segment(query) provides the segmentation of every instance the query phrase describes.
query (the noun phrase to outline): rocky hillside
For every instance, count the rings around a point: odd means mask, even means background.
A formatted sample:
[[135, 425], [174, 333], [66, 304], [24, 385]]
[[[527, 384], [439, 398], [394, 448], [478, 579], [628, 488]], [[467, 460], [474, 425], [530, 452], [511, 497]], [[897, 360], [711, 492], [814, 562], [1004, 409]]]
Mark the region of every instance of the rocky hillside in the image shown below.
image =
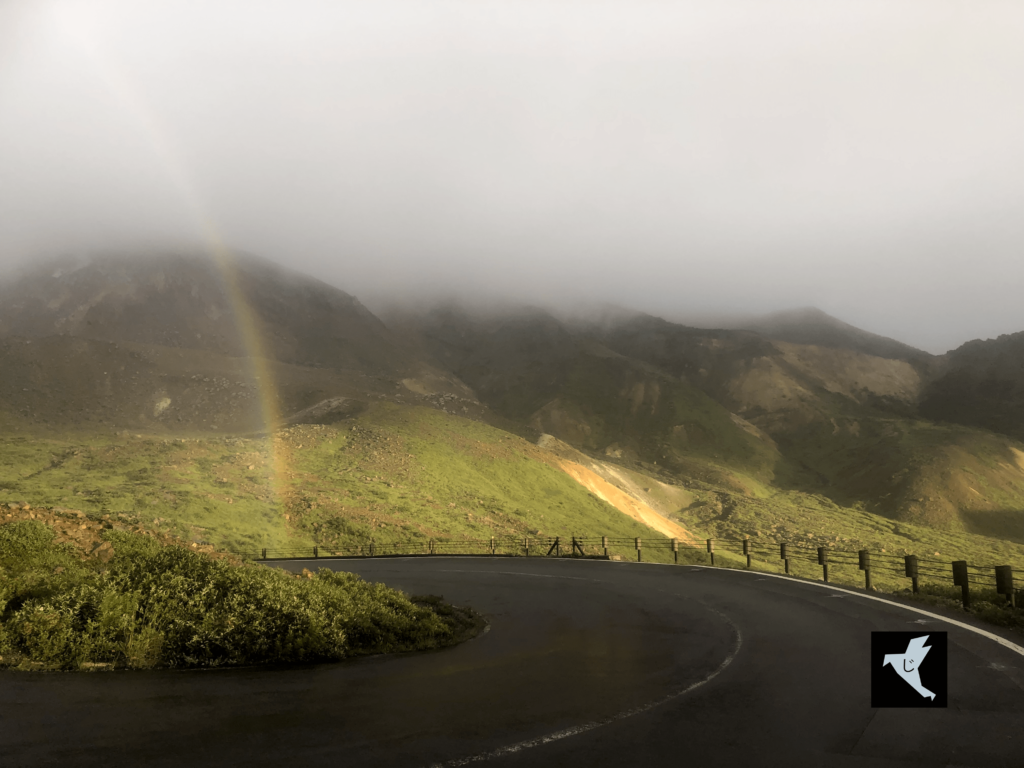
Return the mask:
[[943, 356], [939, 373], [928, 385], [922, 397], [921, 414], [931, 419], [980, 427], [1024, 440], [1024, 331], [988, 340], [975, 340], [967, 343]]
[[772, 486], [825, 496], [843, 505], [859, 505], [895, 519], [988, 532], [1005, 529], [1015, 509], [1024, 509], [1024, 470], [1015, 457], [1022, 446], [986, 432], [922, 422], [918, 407], [936, 364], [927, 354], [832, 323], [836, 334], [815, 344], [778, 340], [745, 330], [707, 330], [678, 325], [652, 316], [615, 309], [560, 320], [536, 309], [485, 314], [449, 306], [406, 322], [436, 359], [445, 363], [493, 410], [595, 456], [688, 482], [706, 483], [750, 497], [769, 492]]
[[659, 467], [673, 473], [720, 480], [743, 488], [741, 475], [768, 482], [779, 457], [771, 440], [681, 376], [604, 345], [600, 340], [537, 309], [495, 314], [474, 313], [453, 306], [405, 320], [404, 329], [467, 384], [491, 410], [527, 428], [533, 437], [545, 432], [585, 451], [650, 468]]
[[[122, 254], [44, 264], [0, 285], [0, 371], [0, 416], [34, 427], [102, 426], [115, 429], [183, 429], [249, 431], [264, 428], [268, 407], [285, 419], [294, 414], [307, 421], [319, 403], [349, 401], [340, 411], [347, 413], [369, 400], [384, 398], [431, 404], [438, 396], [450, 394], [479, 416], [481, 409], [465, 385], [428, 363], [418, 351], [404, 345], [354, 297], [321, 282], [247, 255], [218, 266], [205, 255], [173, 255], [140, 259]], [[332, 408], [320, 415], [330, 421]]]

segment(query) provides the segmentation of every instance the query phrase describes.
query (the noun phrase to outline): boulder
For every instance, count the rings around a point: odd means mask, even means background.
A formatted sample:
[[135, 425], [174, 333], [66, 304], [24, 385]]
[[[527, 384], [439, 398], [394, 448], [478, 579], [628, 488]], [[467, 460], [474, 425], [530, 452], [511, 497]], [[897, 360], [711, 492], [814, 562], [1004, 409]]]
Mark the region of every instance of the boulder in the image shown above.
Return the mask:
[[114, 549], [111, 543], [107, 541], [103, 541], [95, 546], [90, 553], [99, 559], [103, 562], [107, 562], [112, 559], [114, 553]]

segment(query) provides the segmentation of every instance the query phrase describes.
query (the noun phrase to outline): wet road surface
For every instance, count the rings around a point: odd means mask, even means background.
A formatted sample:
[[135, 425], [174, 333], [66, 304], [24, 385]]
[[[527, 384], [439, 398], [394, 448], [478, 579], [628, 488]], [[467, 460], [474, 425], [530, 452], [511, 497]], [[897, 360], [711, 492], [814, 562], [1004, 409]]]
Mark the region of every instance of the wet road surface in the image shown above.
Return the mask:
[[[451, 602], [471, 605], [489, 619], [488, 633], [450, 650], [298, 668], [80, 674], [0, 673], [0, 766], [150, 765], [453, 766], [485, 762], [498, 766], [565, 766], [687, 764], [786, 766], [1021, 766], [1024, 762], [1024, 655], [976, 632], [850, 592], [751, 573], [692, 567], [546, 559], [426, 558], [299, 562], [286, 567], [335, 567], [415, 593], [441, 594]], [[949, 706], [947, 710], [870, 708], [870, 633], [874, 630], [949, 632]]]

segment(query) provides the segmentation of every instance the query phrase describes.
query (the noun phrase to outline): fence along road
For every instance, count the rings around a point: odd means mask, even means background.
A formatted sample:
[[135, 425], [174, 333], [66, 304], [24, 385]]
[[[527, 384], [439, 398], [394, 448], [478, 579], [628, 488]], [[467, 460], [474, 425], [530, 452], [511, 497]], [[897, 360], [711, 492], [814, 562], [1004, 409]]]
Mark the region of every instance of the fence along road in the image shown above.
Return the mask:
[[[751, 572], [697, 567], [546, 558], [439, 557], [280, 563], [293, 570], [323, 566], [352, 571], [414, 593], [442, 594], [451, 601], [471, 604], [490, 618], [490, 632], [473, 641], [445, 651], [294, 669], [84, 675], [0, 674], [0, 764], [149, 765], [458, 766], [483, 762], [513, 766], [695, 765], [822, 766], [1019, 766], [1024, 749], [1024, 655], [968, 628], [842, 589]], [[869, 643], [871, 630], [949, 632], [949, 709], [872, 710], [869, 705]]]
[[[905, 577], [916, 594], [921, 581], [960, 587], [963, 607], [971, 606], [971, 587], [981, 590], [985, 597], [1017, 607], [1017, 596], [1024, 591], [1021, 569], [1008, 564], [981, 565], [963, 560], [952, 561], [912, 554], [901, 555], [871, 550], [845, 550], [832, 546], [808, 546], [792, 542], [770, 543], [749, 538], [729, 539], [683, 540], [659, 537], [645, 540], [648, 553], [670, 552], [672, 560], [678, 565], [681, 550], [684, 562], [694, 562], [694, 553], [701, 554], [697, 562], [715, 564], [715, 552], [742, 556], [749, 570], [756, 560], [760, 566], [776, 559], [790, 575], [792, 566], [814, 563], [823, 581], [828, 582], [831, 567], [834, 582], [848, 583], [852, 567], [861, 572], [865, 588], [872, 589], [872, 572], [886, 577]], [[621, 538], [574, 536], [508, 537], [484, 539], [416, 539], [385, 543], [370, 541], [336, 549], [318, 546], [283, 549], [264, 548], [257, 551], [237, 551], [239, 556], [265, 561], [302, 559], [454, 555], [526, 556], [537, 555], [608, 557], [614, 551], [613, 559], [620, 559], [634, 549], [637, 562], [643, 561], [642, 538]]]

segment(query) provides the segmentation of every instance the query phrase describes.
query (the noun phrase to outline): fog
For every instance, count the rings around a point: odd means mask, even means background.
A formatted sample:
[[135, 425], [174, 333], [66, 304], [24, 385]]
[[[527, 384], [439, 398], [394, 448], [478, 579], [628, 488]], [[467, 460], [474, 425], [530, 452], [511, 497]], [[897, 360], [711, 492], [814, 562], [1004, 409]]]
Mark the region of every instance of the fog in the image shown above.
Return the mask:
[[1024, 6], [1018, 2], [736, 2], [369, 1], [365, 2], [94, 2], [8, 2], [0, 6], [0, 269], [53, 254], [114, 247], [147, 250], [221, 241], [316, 275], [375, 305], [442, 295], [497, 296], [538, 302], [607, 301], [687, 321], [815, 305], [848, 322], [937, 353], [974, 338], [1024, 330], [1024, 141]]

